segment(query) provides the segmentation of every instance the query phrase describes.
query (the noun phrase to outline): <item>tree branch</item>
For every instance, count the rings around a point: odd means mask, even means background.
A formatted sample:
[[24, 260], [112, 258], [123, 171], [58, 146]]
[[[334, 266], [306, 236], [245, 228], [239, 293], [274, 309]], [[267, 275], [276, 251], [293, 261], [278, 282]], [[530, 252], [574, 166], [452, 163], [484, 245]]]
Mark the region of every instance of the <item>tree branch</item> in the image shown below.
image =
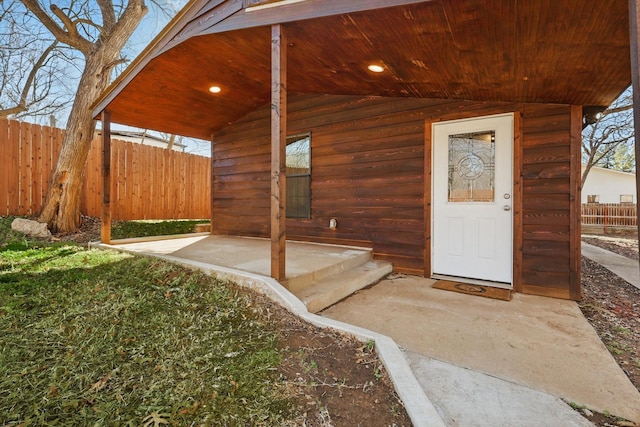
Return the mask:
[[67, 15], [55, 4], [51, 4], [50, 9], [53, 14], [60, 19], [66, 28], [69, 35], [74, 38], [78, 36], [77, 27]]
[[[108, 39], [118, 39], [123, 46], [144, 15], [147, 13], [148, 9], [144, 3], [144, 0], [130, 0], [125, 9], [109, 34]], [[104, 43], [108, 43], [106, 39]]]
[[611, 107], [606, 110], [602, 113], [604, 115], [603, 116], [620, 112], [627, 111], [633, 108], [633, 104], [627, 104], [629, 105], [625, 105], [617, 107]]
[[98, 6], [100, 7], [102, 18], [103, 23], [104, 31], [107, 34], [111, 33], [116, 23], [116, 17], [114, 8], [112, 0], [97, 0]]
[[78, 34], [77, 29], [69, 17], [64, 14], [57, 6], [51, 4], [51, 10], [53, 14], [61, 20], [67, 29], [66, 31], [55, 22], [41, 7], [37, 0], [20, 0], [24, 5], [28, 9], [34, 14], [59, 42], [70, 45], [85, 54], [89, 53], [93, 44]]
[[28, 109], [27, 100], [28, 95], [34, 83], [36, 75], [45, 62], [50, 53], [56, 48], [58, 42], [54, 41], [41, 55], [32, 68], [25, 82], [25, 84], [21, 93], [19, 102], [16, 106], [0, 110], [0, 117], [6, 117], [14, 114], [18, 114], [27, 110]]
[[88, 19], [78, 19], [72, 22], [76, 28], [78, 24], [85, 24], [93, 27], [98, 29], [101, 33], [104, 33], [105, 31], [104, 27], [99, 25], [92, 21]]
[[127, 58], [121, 58], [106, 64], [105, 64], [101, 71], [102, 74], [109, 72], [115, 67], [120, 64], [123, 64], [127, 62]]

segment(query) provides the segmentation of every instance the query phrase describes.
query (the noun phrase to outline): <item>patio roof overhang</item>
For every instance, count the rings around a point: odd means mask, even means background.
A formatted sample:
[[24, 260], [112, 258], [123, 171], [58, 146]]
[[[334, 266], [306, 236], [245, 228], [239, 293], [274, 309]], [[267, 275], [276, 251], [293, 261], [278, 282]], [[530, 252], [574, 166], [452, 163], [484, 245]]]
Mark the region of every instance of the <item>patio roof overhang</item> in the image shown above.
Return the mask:
[[[205, 139], [252, 111], [269, 103], [271, 98], [271, 25], [280, 24], [287, 39], [287, 82], [289, 94], [328, 94], [461, 99], [485, 101], [537, 102], [606, 107], [631, 83], [628, 1], [580, 2], [569, 0], [522, 1], [514, 0], [363, 0], [356, 2], [309, 0], [260, 8], [245, 8], [243, 0], [194, 0], [109, 89], [94, 107], [94, 117], [109, 109], [113, 122]], [[382, 65], [384, 72], [375, 74], [366, 68], [371, 64]], [[220, 94], [209, 93], [210, 86], [221, 87]]]
[[[631, 82], [633, 69], [635, 105], [640, 105], [637, 36], [640, 0], [614, 0], [578, 3], [573, 0], [357, 0], [283, 0], [248, 8], [256, 0], [193, 0], [96, 102], [92, 115], [103, 120], [103, 241], [110, 241], [110, 138], [109, 123], [113, 122], [205, 139], [261, 106], [271, 104], [271, 276], [278, 280], [285, 277], [286, 201], [285, 151], [287, 116], [287, 94], [321, 94], [458, 99], [492, 102], [559, 103], [587, 107], [585, 111], [608, 106]], [[369, 72], [368, 65], [381, 65], [382, 73]], [[637, 125], [640, 130], [640, 108], [636, 108]], [[213, 86], [221, 88], [216, 94], [208, 90]]]

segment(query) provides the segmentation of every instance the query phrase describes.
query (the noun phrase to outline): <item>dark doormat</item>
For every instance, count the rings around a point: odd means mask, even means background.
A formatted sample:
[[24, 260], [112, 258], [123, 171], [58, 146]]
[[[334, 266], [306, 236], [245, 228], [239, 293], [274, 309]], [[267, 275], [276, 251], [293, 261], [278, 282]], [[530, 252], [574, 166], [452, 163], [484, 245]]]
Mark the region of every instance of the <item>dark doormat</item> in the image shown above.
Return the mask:
[[473, 295], [506, 301], [511, 301], [511, 290], [482, 285], [470, 284], [445, 280], [439, 280], [431, 287], [438, 289], [452, 291], [469, 295]]

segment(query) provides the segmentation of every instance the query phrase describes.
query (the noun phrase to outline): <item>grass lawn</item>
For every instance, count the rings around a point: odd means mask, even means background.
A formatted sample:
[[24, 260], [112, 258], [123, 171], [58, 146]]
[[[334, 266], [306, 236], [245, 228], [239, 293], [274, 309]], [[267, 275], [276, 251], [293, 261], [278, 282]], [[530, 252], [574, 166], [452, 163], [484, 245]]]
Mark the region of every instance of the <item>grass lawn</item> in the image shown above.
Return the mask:
[[276, 372], [281, 360], [277, 334], [264, 312], [235, 287], [220, 283], [206, 275], [152, 259], [135, 257], [111, 251], [87, 250], [73, 243], [46, 243], [27, 239], [10, 232], [11, 218], [0, 218], [0, 425], [230, 425], [284, 425], [294, 414], [288, 391]]

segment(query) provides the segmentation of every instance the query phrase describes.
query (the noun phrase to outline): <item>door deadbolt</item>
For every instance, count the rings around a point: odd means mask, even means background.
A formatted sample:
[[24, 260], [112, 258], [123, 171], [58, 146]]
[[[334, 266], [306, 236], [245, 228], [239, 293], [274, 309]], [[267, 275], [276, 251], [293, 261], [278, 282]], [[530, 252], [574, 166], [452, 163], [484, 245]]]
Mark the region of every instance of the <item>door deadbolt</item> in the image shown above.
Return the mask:
[[511, 206], [507, 205], [504, 205], [503, 208], [504, 211], [509, 211], [511, 210]]

